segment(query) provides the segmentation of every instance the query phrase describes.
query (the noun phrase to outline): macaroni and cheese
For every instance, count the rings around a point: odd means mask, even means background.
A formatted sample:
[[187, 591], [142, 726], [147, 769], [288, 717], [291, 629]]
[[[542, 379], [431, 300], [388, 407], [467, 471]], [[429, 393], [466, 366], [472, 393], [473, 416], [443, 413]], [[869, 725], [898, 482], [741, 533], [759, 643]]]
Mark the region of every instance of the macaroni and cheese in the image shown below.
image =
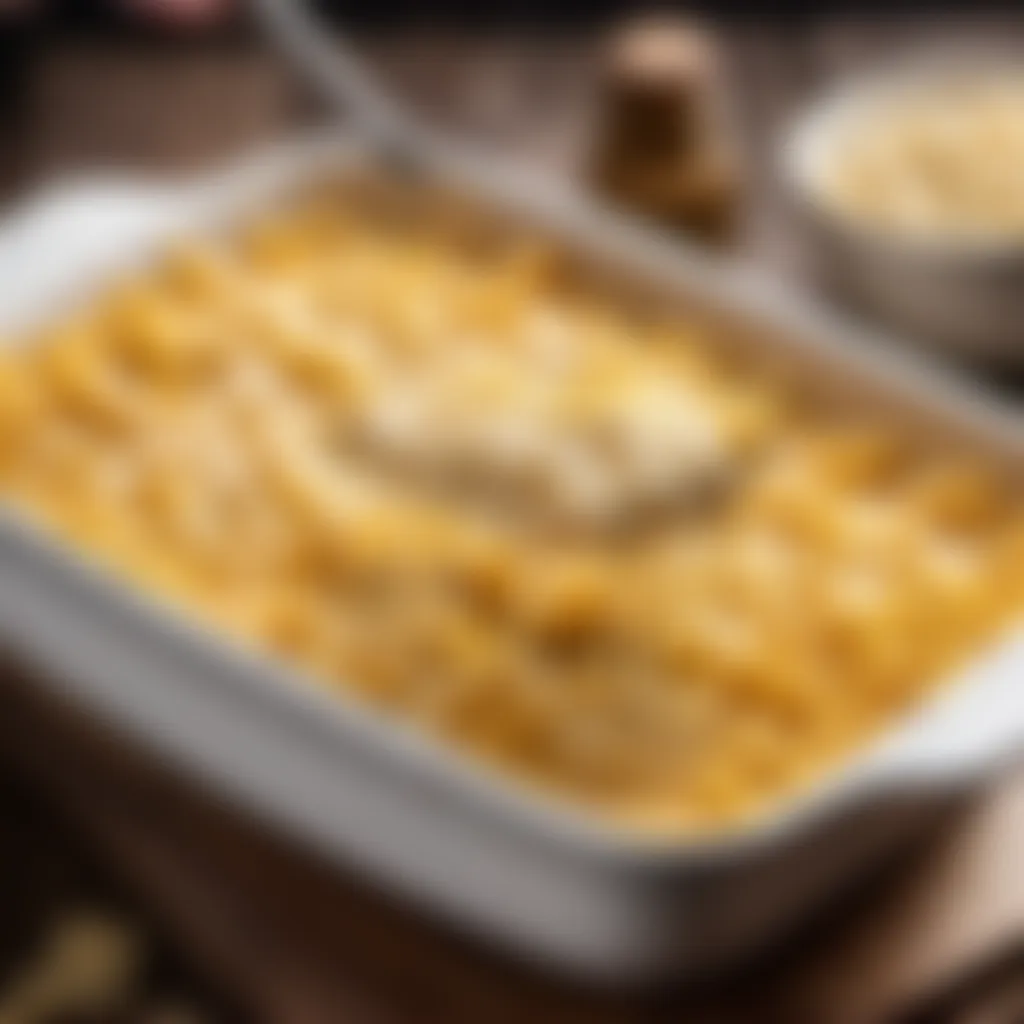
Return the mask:
[[303, 198], [224, 238], [195, 241], [4, 352], [0, 366], [0, 493], [35, 520], [117, 572], [246, 642], [306, 669], [309, 677], [417, 724], [517, 777], [624, 824], [693, 832], [729, 825], [800, 791], [924, 696], [1015, 617], [1021, 606], [1024, 518], [1010, 485], [963, 454], [934, 452], [876, 417], [833, 413], [719, 347], [710, 328], [673, 313], [640, 308], [586, 283], [540, 241], [474, 242], [429, 225], [387, 218], [329, 193]]

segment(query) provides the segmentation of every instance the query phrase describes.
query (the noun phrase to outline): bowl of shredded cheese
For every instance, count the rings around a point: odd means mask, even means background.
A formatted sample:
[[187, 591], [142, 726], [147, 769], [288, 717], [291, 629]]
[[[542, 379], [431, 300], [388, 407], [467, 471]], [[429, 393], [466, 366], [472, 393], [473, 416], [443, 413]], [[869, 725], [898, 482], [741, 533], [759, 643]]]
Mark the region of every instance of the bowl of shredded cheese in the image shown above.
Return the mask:
[[1011, 363], [1024, 358], [1024, 60], [978, 54], [925, 60], [864, 75], [839, 87], [812, 106], [798, 121], [783, 150], [784, 171], [815, 249], [816, 263], [851, 297], [887, 322], [917, 338], [969, 357]]

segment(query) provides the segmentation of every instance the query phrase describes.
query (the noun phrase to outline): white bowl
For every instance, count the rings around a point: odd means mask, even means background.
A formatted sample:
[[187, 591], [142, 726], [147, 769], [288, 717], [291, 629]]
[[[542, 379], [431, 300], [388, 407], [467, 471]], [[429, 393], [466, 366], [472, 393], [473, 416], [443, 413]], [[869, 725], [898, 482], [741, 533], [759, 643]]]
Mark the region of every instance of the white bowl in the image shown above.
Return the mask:
[[876, 108], [881, 109], [898, 91], [978, 69], [989, 76], [1001, 63], [1024, 77], [1024, 63], [1003, 56], [977, 55], [916, 60], [911, 66], [862, 74], [831, 91], [802, 114], [783, 140], [782, 170], [817, 271], [869, 313], [915, 339], [961, 357], [1003, 365], [1024, 364], [1024, 238], [984, 241], [935, 236], [911, 237], [864, 222], [827, 201], [820, 179], [836, 146], [855, 121]]

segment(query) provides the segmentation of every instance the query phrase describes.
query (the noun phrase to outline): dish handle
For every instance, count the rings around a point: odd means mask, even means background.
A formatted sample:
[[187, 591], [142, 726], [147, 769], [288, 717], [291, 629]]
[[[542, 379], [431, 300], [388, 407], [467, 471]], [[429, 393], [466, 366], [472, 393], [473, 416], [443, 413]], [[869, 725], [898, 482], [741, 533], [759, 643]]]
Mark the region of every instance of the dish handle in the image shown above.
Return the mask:
[[111, 177], [79, 179], [56, 184], [22, 202], [6, 215], [0, 229], [0, 320], [5, 330], [15, 329], [51, 312], [56, 301], [80, 285], [83, 257], [97, 270], [122, 258], [126, 250], [135, 250], [157, 238], [182, 215], [187, 194], [185, 189], [157, 185], [140, 179]]
[[865, 775], [860, 779], [889, 790], [908, 789], [966, 788], [979, 784], [1024, 752], [1024, 635], [1018, 631], [1007, 641], [995, 647], [977, 663], [956, 678], [945, 695], [924, 710], [898, 736], [878, 749], [865, 766]]

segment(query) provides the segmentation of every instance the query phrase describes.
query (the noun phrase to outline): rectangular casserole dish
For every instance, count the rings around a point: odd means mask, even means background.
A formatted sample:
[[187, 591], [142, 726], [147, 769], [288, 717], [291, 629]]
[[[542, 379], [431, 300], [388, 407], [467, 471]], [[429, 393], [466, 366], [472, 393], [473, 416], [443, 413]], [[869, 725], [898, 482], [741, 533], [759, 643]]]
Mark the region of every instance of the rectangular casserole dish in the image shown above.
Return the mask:
[[[978, 658], [948, 691], [807, 797], [740, 833], [698, 841], [642, 838], [606, 827], [523, 793], [462, 757], [363, 710], [356, 702], [301, 684], [289, 672], [203, 632], [65, 553], [11, 514], [0, 519], [0, 627], [9, 646], [41, 665], [50, 684], [129, 731], [204, 781], [317, 849], [523, 955], [593, 978], [634, 983], [723, 967], [798, 920], [813, 904], [917, 831], [956, 795], [976, 785], [1024, 741], [1024, 646], [1015, 638]], [[1024, 438], [1015, 417], [803, 307], [742, 272], [725, 269], [614, 220], [546, 180], [446, 153], [434, 155], [435, 171], [503, 216], [534, 224], [586, 259], [724, 321], [742, 344], [755, 342], [814, 376], [938, 434], [977, 447], [1018, 474], [1024, 463]], [[124, 182], [92, 182], [52, 193], [15, 213], [0, 238], [0, 323], [21, 325], [90, 290], [118, 267], [135, 264], [173, 235], [204, 230], [272, 202], [277, 192], [330, 170], [341, 175], [373, 161], [361, 145], [330, 140], [276, 150], [200, 187], [165, 190]]]

